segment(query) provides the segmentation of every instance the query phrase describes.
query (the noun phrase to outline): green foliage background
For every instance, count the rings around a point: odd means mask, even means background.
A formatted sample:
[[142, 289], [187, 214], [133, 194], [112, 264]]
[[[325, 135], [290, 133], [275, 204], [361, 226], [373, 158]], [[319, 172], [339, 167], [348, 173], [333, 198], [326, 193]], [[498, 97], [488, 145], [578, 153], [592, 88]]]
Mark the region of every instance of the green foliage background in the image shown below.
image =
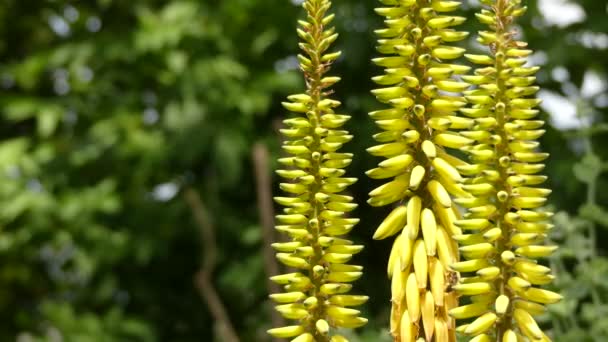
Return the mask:
[[[187, 186], [199, 191], [216, 228], [219, 260], [214, 282], [242, 341], [266, 341], [270, 315], [262, 256], [263, 247], [251, 158], [251, 145], [260, 141], [270, 149], [273, 160], [280, 154], [277, 130], [284, 112], [278, 105], [282, 99], [304, 87], [295, 67], [296, 40], [295, 21], [302, 11], [289, 0], [85, 0], [1, 0], [0, 9], [0, 341], [219, 341], [214, 322], [192, 283], [203, 251], [194, 219], [180, 192]], [[562, 27], [547, 24], [533, 0], [521, 30], [533, 49], [543, 51], [534, 59], [544, 67], [538, 78], [543, 87], [575, 104], [583, 126], [577, 129], [550, 129], [541, 143], [552, 156], [546, 168], [554, 191], [550, 203], [558, 213], [552, 238], [564, 247], [550, 262], [557, 271], [556, 285], [567, 298], [542, 319], [557, 341], [608, 341], [608, 264], [607, 253], [608, 203], [607, 180], [608, 160], [606, 115], [608, 99], [605, 88], [591, 95], [580, 91], [590, 71], [606, 83], [608, 63], [608, 10], [605, 1], [578, 0], [587, 20]], [[353, 118], [348, 127], [356, 139], [347, 147], [358, 154], [348, 172], [361, 178], [352, 191], [361, 205], [356, 213], [362, 220], [353, 237], [367, 246], [355, 261], [366, 266], [365, 278], [357, 283], [355, 291], [372, 297], [365, 309], [371, 324], [355, 333], [354, 341], [387, 341], [389, 285], [384, 272], [389, 242], [372, 242], [370, 238], [382, 215], [365, 205], [366, 194], [374, 185], [362, 175], [375, 162], [362, 150], [371, 145], [372, 124], [365, 114], [376, 105], [370, 94], [371, 76], [379, 72], [368, 60], [375, 55], [373, 31], [380, 19], [373, 14], [374, 1], [335, 1], [338, 29], [342, 34], [338, 47], [345, 53], [334, 70], [344, 78], [336, 92]], [[468, 17], [472, 17], [475, 1], [464, 1]], [[479, 27], [470, 19], [469, 29]]]

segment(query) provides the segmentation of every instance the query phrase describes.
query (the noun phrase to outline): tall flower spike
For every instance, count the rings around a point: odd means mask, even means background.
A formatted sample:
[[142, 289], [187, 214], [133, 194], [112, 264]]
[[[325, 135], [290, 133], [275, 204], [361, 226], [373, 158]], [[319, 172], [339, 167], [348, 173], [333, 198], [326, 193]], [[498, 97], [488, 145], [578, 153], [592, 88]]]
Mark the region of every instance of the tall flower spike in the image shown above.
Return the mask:
[[326, 76], [332, 63], [340, 56], [339, 52], [328, 53], [329, 46], [338, 38], [334, 28], [325, 28], [335, 16], [326, 14], [331, 5], [330, 0], [306, 0], [303, 5], [307, 13], [307, 21], [299, 21], [298, 34], [302, 40], [300, 47], [304, 53], [298, 56], [300, 67], [304, 74], [307, 88], [306, 93], [289, 96], [289, 101], [282, 104], [296, 116], [283, 121], [288, 128], [280, 130], [286, 138], [282, 149], [293, 156], [278, 160], [288, 168], [276, 172], [290, 182], [280, 184], [281, 189], [292, 196], [274, 198], [278, 203], [284, 206], [284, 214], [275, 216], [279, 224], [276, 229], [288, 235], [291, 241], [274, 244], [278, 259], [287, 266], [299, 270], [297, 272], [274, 276], [272, 280], [284, 286], [286, 293], [274, 294], [270, 297], [279, 304], [275, 307], [285, 318], [296, 321], [295, 325], [270, 329], [269, 334], [281, 338], [290, 338], [298, 342], [348, 341], [342, 336], [333, 334], [333, 328], [356, 328], [365, 324], [368, 320], [359, 316], [360, 312], [350, 307], [361, 305], [367, 300], [366, 296], [344, 294], [351, 289], [350, 283], [362, 276], [362, 267], [345, 264], [364, 247], [355, 245], [351, 241], [338, 237], [349, 232], [359, 220], [347, 217], [347, 213], [355, 209], [352, 197], [339, 194], [356, 181], [356, 178], [346, 178], [344, 168], [351, 163], [352, 154], [336, 152], [353, 137], [347, 131], [338, 129], [351, 117], [334, 112], [341, 103], [330, 98], [330, 87], [339, 81], [338, 77]]
[[471, 107], [461, 109], [462, 113], [475, 120], [474, 128], [461, 134], [477, 143], [466, 149], [473, 164], [459, 169], [468, 177], [464, 189], [476, 196], [456, 200], [468, 209], [465, 219], [457, 221], [456, 225], [468, 233], [457, 237], [461, 245], [460, 251], [467, 260], [452, 265], [454, 270], [468, 274], [455, 288], [460, 294], [471, 296], [471, 303], [452, 310], [449, 314], [458, 319], [470, 319], [470, 324], [462, 325], [459, 330], [477, 341], [499, 341], [508, 342], [524, 340], [523, 336], [532, 341], [549, 341], [532, 316], [544, 313], [544, 305], [558, 301], [561, 295], [536, 287], [551, 282], [550, 269], [537, 263], [535, 259], [550, 255], [556, 248], [544, 245], [546, 233], [553, 226], [545, 221], [553, 214], [539, 210], [551, 190], [535, 187], [547, 178], [537, 174], [545, 167], [541, 162], [549, 155], [538, 151], [539, 144], [536, 140], [544, 133], [542, 120], [533, 120], [539, 111], [534, 108], [541, 102], [533, 96], [538, 90], [534, 75], [538, 68], [525, 66], [531, 51], [526, 49], [527, 44], [516, 40], [515, 33], [510, 27], [514, 20], [526, 12], [520, 0], [481, 0], [486, 7], [476, 16], [489, 30], [479, 32], [478, 41], [489, 47], [490, 55], [465, 55], [472, 62], [481, 66], [471, 75], [463, 78], [478, 87], [465, 93]]
[[461, 230], [453, 223], [460, 218], [450, 196], [470, 196], [459, 186], [462, 179], [456, 167], [467, 164], [450, 154], [450, 149], [458, 149], [475, 142], [456, 133], [460, 129], [473, 127], [474, 120], [455, 116], [458, 109], [466, 106], [465, 99], [458, 94], [470, 86], [451, 77], [468, 72], [470, 68], [446, 62], [462, 56], [466, 50], [447, 44], [465, 39], [468, 33], [456, 31], [452, 27], [463, 23], [465, 18], [445, 14], [457, 10], [461, 2], [429, 0], [379, 0], [385, 7], [375, 9], [378, 14], [385, 17], [386, 28], [374, 31], [379, 37], [377, 50], [386, 56], [374, 59], [376, 64], [385, 68], [384, 74], [372, 79], [383, 87], [372, 91], [379, 101], [391, 107], [369, 113], [383, 131], [373, 136], [379, 144], [368, 149], [369, 154], [387, 158], [366, 174], [372, 179], [392, 179], [370, 192], [369, 204], [373, 206], [395, 205], [392, 211], [375, 231], [374, 239], [384, 239], [399, 233], [394, 242], [388, 262], [388, 272], [392, 285], [391, 332], [395, 341], [442, 341], [455, 341], [455, 323], [447, 311], [457, 306], [457, 296], [449, 289], [455, 275], [448, 266], [459, 259], [457, 246], [451, 236], [461, 234]]

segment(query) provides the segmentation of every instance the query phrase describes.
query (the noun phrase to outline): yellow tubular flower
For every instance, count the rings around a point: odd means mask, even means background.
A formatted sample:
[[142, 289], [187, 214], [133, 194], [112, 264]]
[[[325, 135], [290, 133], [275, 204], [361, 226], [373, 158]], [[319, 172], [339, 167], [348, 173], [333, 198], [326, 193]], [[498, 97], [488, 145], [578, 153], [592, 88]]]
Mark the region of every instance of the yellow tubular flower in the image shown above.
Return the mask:
[[447, 312], [457, 306], [457, 295], [452, 289], [457, 274], [449, 266], [458, 260], [458, 248], [451, 236], [462, 235], [461, 229], [454, 224], [460, 217], [450, 196], [471, 196], [460, 186], [463, 180], [457, 168], [469, 165], [451, 155], [449, 149], [460, 149], [473, 143], [473, 139], [460, 136], [457, 131], [473, 127], [474, 119], [456, 116], [458, 109], [466, 105], [464, 97], [458, 95], [470, 86], [451, 76], [468, 72], [469, 68], [449, 62], [464, 55], [464, 50], [449, 44], [466, 38], [467, 34], [452, 29], [464, 21], [463, 17], [448, 15], [459, 7], [460, 2], [436, 0], [379, 0], [385, 7], [377, 8], [376, 12], [385, 18], [386, 27], [375, 31], [379, 37], [377, 50], [385, 56], [373, 60], [376, 64], [385, 68], [384, 74], [372, 79], [382, 87], [372, 91], [376, 98], [388, 107], [369, 114], [382, 131], [373, 137], [379, 144], [368, 149], [369, 154], [385, 158], [377, 167], [367, 172], [368, 177], [375, 179], [389, 179], [386, 183], [371, 191], [368, 203], [373, 206], [395, 205], [393, 209], [376, 230], [373, 239], [384, 239], [397, 234], [387, 266], [392, 290], [391, 332], [395, 341], [455, 341], [455, 321]]
[[350, 307], [362, 305], [368, 297], [346, 294], [351, 288], [350, 283], [362, 276], [362, 267], [345, 264], [364, 247], [355, 245], [351, 241], [338, 237], [349, 232], [358, 221], [346, 214], [357, 207], [352, 198], [339, 194], [357, 179], [344, 177], [344, 168], [351, 163], [352, 154], [336, 152], [344, 144], [353, 138], [347, 131], [338, 129], [351, 117], [334, 112], [341, 103], [329, 98], [330, 87], [339, 81], [338, 77], [326, 76], [331, 64], [339, 57], [339, 53], [328, 53], [329, 46], [338, 38], [334, 28], [327, 28], [334, 16], [326, 13], [331, 5], [330, 0], [306, 0], [303, 5], [307, 13], [307, 21], [299, 21], [298, 34], [302, 40], [300, 46], [304, 53], [298, 56], [307, 86], [307, 93], [289, 96], [283, 106], [296, 115], [284, 121], [287, 128], [280, 130], [286, 138], [283, 148], [290, 156], [278, 161], [288, 168], [276, 172], [282, 177], [290, 181], [279, 186], [292, 197], [276, 197], [276, 201], [285, 207], [282, 214], [276, 216], [278, 224], [276, 228], [290, 237], [290, 241], [273, 244], [279, 260], [288, 267], [295, 268], [297, 272], [274, 276], [272, 280], [284, 286], [286, 292], [269, 296], [278, 304], [276, 308], [285, 318], [296, 321], [295, 325], [270, 329], [268, 334], [280, 338], [290, 338], [294, 341], [348, 341], [342, 336], [334, 334], [336, 328], [358, 328], [368, 321], [358, 316], [360, 312]]
[[537, 139], [544, 133], [542, 121], [534, 118], [539, 112], [534, 108], [541, 102], [533, 96], [538, 90], [534, 75], [538, 68], [526, 66], [526, 57], [531, 54], [525, 42], [517, 41], [510, 27], [515, 19], [526, 11], [519, 0], [481, 0], [486, 7], [476, 17], [488, 27], [487, 31], [480, 31], [478, 41], [489, 47], [490, 55], [464, 55], [478, 66], [473, 75], [462, 77], [477, 88], [464, 93], [471, 106], [460, 111], [476, 122], [470, 130], [461, 132], [464, 137], [475, 140], [475, 144], [464, 148], [469, 155], [472, 164], [456, 168], [468, 177], [463, 188], [475, 196], [474, 200], [460, 197], [457, 202], [468, 208], [465, 218], [454, 223], [467, 233], [459, 237], [462, 255], [468, 260], [453, 264], [453, 269], [472, 274], [466, 275], [456, 289], [461, 295], [470, 295], [475, 304], [462, 306], [449, 312], [455, 319], [467, 319], [472, 322], [459, 330], [475, 339], [490, 337], [492, 341], [505, 342], [520, 341], [522, 336], [532, 341], [549, 341], [532, 316], [544, 313], [543, 305], [560, 301], [561, 295], [536, 287], [549, 283], [553, 278], [550, 269], [537, 263], [535, 259], [550, 255], [556, 247], [543, 245], [546, 233], [553, 226], [545, 221], [553, 214], [539, 210], [551, 190], [536, 187], [547, 178], [537, 174], [545, 167], [541, 163], [549, 154], [539, 152]]

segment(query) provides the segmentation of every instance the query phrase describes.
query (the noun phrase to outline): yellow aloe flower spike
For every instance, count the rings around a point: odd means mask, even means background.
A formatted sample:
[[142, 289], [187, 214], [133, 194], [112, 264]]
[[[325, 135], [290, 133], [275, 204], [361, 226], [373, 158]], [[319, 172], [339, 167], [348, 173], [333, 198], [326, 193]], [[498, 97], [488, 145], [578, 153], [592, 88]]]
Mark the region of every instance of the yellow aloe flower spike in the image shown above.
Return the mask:
[[470, 155], [470, 166], [456, 168], [468, 177], [463, 188], [475, 197], [454, 200], [468, 209], [464, 219], [456, 221], [456, 225], [467, 233], [459, 237], [460, 250], [466, 261], [455, 263], [452, 268], [464, 273], [461, 283], [455, 287], [461, 295], [470, 295], [474, 303], [451, 310], [450, 314], [457, 319], [467, 319], [472, 323], [462, 326], [458, 329], [475, 340], [489, 338], [493, 341], [509, 342], [522, 340], [524, 336], [530, 341], [550, 341], [532, 317], [544, 312], [544, 305], [560, 301], [561, 295], [537, 287], [551, 282], [553, 277], [549, 268], [537, 263], [536, 259], [550, 255], [557, 247], [543, 245], [547, 232], [553, 226], [546, 222], [553, 214], [540, 209], [551, 191], [537, 186], [545, 181], [546, 177], [538, 174], [545, 166], [540, 163], [549, 156], [539, 151], [537, 139], [545, 132], [542, 127], [544, 122], [535, 118], [539, 111], [534, 108], [541, 102], [533, 96], [538, 90], [534, 75], [539, 68], [527, 66], [527, 56], [531, 54], [526, 43], [517, 40], [511, 26], [516, 18], [524, 14], [525, 9], [520, 0], [481, 0], [485, 7], [476, 16], [488, 29], [479, 32], [478, 41], [488, 47], [489, 55], [464, 55], [473, 63], [479, 65], [472, 76], [462, 76], [466, 81], [476, 85], [476, 89], [465, 92], [466, 98], [471, 105], [461, 109], [462, 113], [475, 121], [474, 127], [460, 134], [476, 143], [462, 149]]
[[289, 182], [281, 183], [280, 188], [292, 196], [274, 198], [277, 202], [285, 207], [282, 214], [276, 216], [278, 224], [275, 228], [289, 236], [290, 241], [273, 244], [279, 261], [291, 268], [296, 268], [296, 272], [274, 276], [272, 280], [284, 286], [286, 292], [269, 296], [278, 304], [276, 308], [285, 318], [296, 321], [294, 325], [271, 329], [267, 332], [276, 338], [289, 338], [293, 341], [314, 341], [318, 342], [347, 341], [343, 336], [334, 334], [337, 328], [356, 328], [365, 325], [368, 320], [359, 316], [360, 311], [352, 308], [366, 302], [367, 296], [345, 294], [352, 288], [350, 283], [362, 276], [362, 267], [346, 264], [353, 256], [364, 248], [340, 237], [350, 231], [359, 220], [347, 215], [357, 206], [351, 197], [339, 194], [357, 179], [344, 177], [344, 169], [352, 160], [352, 154], [336, 152], [353, 137], [339, 128], [351, 117], [334, 112], [341, 103], [330, 98], [330, 87], [339, 81], [338, 77], [327, 76], [330, 66], [339, 56], [340, 52], [327, 52], [337, 37], [334, 28], [327, 28], [335, 16], [327, 13], [331, 5], [330, 0], [307, 0], [302, 4], [307, 14], [306, 20], [299, 21], [298, 34], [302, 40], [300, 46], [304, 53], [298, 56], [307, 86], [306, 93], [289, 96], [283, 106], [295, 115], [283, 121], [288, 128], [280, 130], [286, 138], [283, 148], [290, 156], [279, 160], [286, 168], [276, 172]]
[[458, 248], [452, 236], [461, 234], [461, 229], [454, 224], [460, 217], [451, 196], [465, 197], [470, 196], [461, 186], [463, 178], [457, 168], [470, 166], [451, 154], [450, 149], [461, 149], [472, 144], [474, 140], [457, 134], [459, 130], [472, 128], [474, 119], [457, 116], [458, 109], [466, 105], [465, 98], [459, 94], [470, 86], [452, 76], [466, 73], [470, 68], [449, 62], [462, 56], [466, 50], [449, 45], [465, 38], [468, 34], [452, 28], [464, 22], [465, 18], [448, 14], [459, 8], [461, 2], [436, 0], [379, 0], [385, 7], [377, 8], [376, 12], [385, 18], [386, 27], [375, 31], [379, 37], [377, 49], [383, 56], [372, 61], [383, 68], [385, 73], [372, 79], [382, 87], [371, 91], [387, 107], [369, 114], [382, 131], [373, 137], [379, 144], [368, 149], [369, 154], [385, 158], [377, 167], [367, 172], [369, 178], [389, 180], [370, 192], [368, 203], [372, 206], [393, 205], [393, 209], [374, 233], [374, 239], [384, 239], [397, 234], [388, 263], [388, 274], [391, 279], [392, 299], [390, 330], [396, 342], [423, 341], [455, 341], [455, 321], [447, 312], [457, 306], [457, 295], [452, 289], [458, 276], [449, 266], [458, 260]]

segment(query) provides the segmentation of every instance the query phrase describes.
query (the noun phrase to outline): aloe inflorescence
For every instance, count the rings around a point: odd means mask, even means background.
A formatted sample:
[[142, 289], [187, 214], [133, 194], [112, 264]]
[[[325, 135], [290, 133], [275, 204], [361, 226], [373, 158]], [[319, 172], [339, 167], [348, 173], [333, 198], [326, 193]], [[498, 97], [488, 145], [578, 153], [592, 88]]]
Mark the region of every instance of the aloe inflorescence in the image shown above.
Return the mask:
[[454, 224], [460, 217], [450, 196], [469, 197], [459, 186], [463, 179], [456, 167], [466, 163], [450, 154], [450, 149], [458, 149], [472, 144], [474, 140], [458, 135], [457, 130], [473, 127], [474, 120], [457, 116], [458, 110], [467, 104], [460, 93], [470, 86], [453, 76], [469, 72], [470, 67], [449, 63], [465, 54], [465, 49], [450, 45], [467, 37], [467, 33], [452, 28], [464, 22], [465, 18], [448, 14], [458, 9], [460, 2], [428, 0], [379, 0], [385, 7], [377, 8], [376, 12], [385, 18], [386, 27], [375, 31], [379, 37], [377, 50], [385, 56], [373, 60], [376, 64], [385, 68], [384, 74], [372, 79], [382, 87], [372, 91], [378, 100], [389, 107], [369, 114], [383, 131], [373, 136], [379, 144], [368, 149], [369, 154], [386, 158], [366, 174], [373, 179], [389, 179], [389, 181], [370, 192], [369, 204], [373, 206], [393, 205], [392, 210], [375, 232], [374, 239], [383, 239], [398, 234], [394, 241], [388, 263], [388, 273], [392, 283], [391, 332], [395, 341], [455, 341], [455, 321], [447, 312], [457, 306], [457, 296], [449, 287], [456, 278], [449, 266], [458, 260], [457, 246], [451, 236], [461, 234], [461, 229]]
[[331, 65], [339, 56], [340, 52], [327, 52], [338, 35], [333, 28], [326, 28], [335, 16], [327, 13], [332, 3], [327, 0], [307, 0], [303, 4], [307, 17], [299, 22], [298, 34], [302, 40], [300, 47], [304, 53], [298, 57], [307, 87], [306, 93], [289, 96], [289, 102], [282, 103], [294, 116], [283, 121], [288, 128], [280, 130], [286, 139], [282, 148], [291, 156], [278, 160], [287, 168], [276, 172], [289, 181], [279, 186], [292, 197], [276, 197], [276, 201], [285, 207], [282, 214], [276, 216], [278, 223], [277, 229], [289, 236], [290, 241], [272, 244], [278, 252], [276, 257], [284, 264], [297, 270], [297, 272], [273, 276], [272, 280], [284, 286], [286, 292], [270, 295], [278, 304], [276, 308], [286, 319], [295, 320], [297, 324], [268, 330], [271, 335], [281, 338], [291, 338], [296, 342], [323, 341], [341, 342], [347, 339], [334, 333], [333, 328], [354, 328], [364, 325], [368, 320], [359, 316], [360, 312], [350, 307], [361, 305], [367, 300], [366, 296], [345, 294], [351, 289], [350, 283], [362, 276], [362, 267], [345, 264], [364, 247], [339, 237], [348, 233], [359, 219], [347, 217], [347, 213], [357, 208], [352, 197], [340, 194], [357, 179], [344, 177], [345, 169], [351, 162], [353, 154], [337, 152], [344, 144], [352, 139], [352, 135], [339, 128], [351, 117], [334, 112], [341, 103], [331, 98], [331, 87], [341, 78], [327, 75]]
[[462, 273], [461, 283], [454, 287], [458, 293], [470, 297], [470, 303], [449, 311], [456, 319], [468, 319], [470, 323], [461, 325], [458, 330], [478, 341], [493, 341], [514, 342], [523, 340], [524, 336], [531, 341], [549, 341], [532, 316], [545, 312], [544, 304], [554, 303], [561, 298], [559, 294], [538, 288], [554, 279], [549, 268], [537, 263], [535, 259], [548, 256], [556, 247], [543, 245], [547, 232], [552, 226], [545, 221], [553, 214], [540, 210], [551, 190], [536, 187], [545, 181], [547, 177], [538, 174], [545, 166], [541, 163], [549, 154], [540, 152], [537, 140], [543, 133], [543, 121], [535, 119], [539, 111], [534, 108], [541, 102], [533, 96], [538, 90], [534, 75], [539, 68], [527, 66], [527, 58], [531, 53], [526, 43], [517, 40], [511, 27], [515, 19], [526, 12], [520, 0], [480, 0], [486, 6], [476, 17], [489, 29], [479, 32], [478, 41], [488, 47], [489, 55], [466, 55], [468, 59], [479, 66], [473, 75], [463, 77], [470, 83], [476, 85], [476, 89], [465, 92], [470, 106], [460, 110], [477, 122], [472, 129], [461, 134], [477, 142], [464, 150], [470, 155], [471, 164], [460, 169], [468, 178], [463, 188], [473, 194], [473, 198], [460, 199], [459, 203], [468, 208], [466, 218], [456, 223], [468, 233], [456, 237], [461, 246], [460, 252], [468, 260], [453, 264], [453, 269]]

